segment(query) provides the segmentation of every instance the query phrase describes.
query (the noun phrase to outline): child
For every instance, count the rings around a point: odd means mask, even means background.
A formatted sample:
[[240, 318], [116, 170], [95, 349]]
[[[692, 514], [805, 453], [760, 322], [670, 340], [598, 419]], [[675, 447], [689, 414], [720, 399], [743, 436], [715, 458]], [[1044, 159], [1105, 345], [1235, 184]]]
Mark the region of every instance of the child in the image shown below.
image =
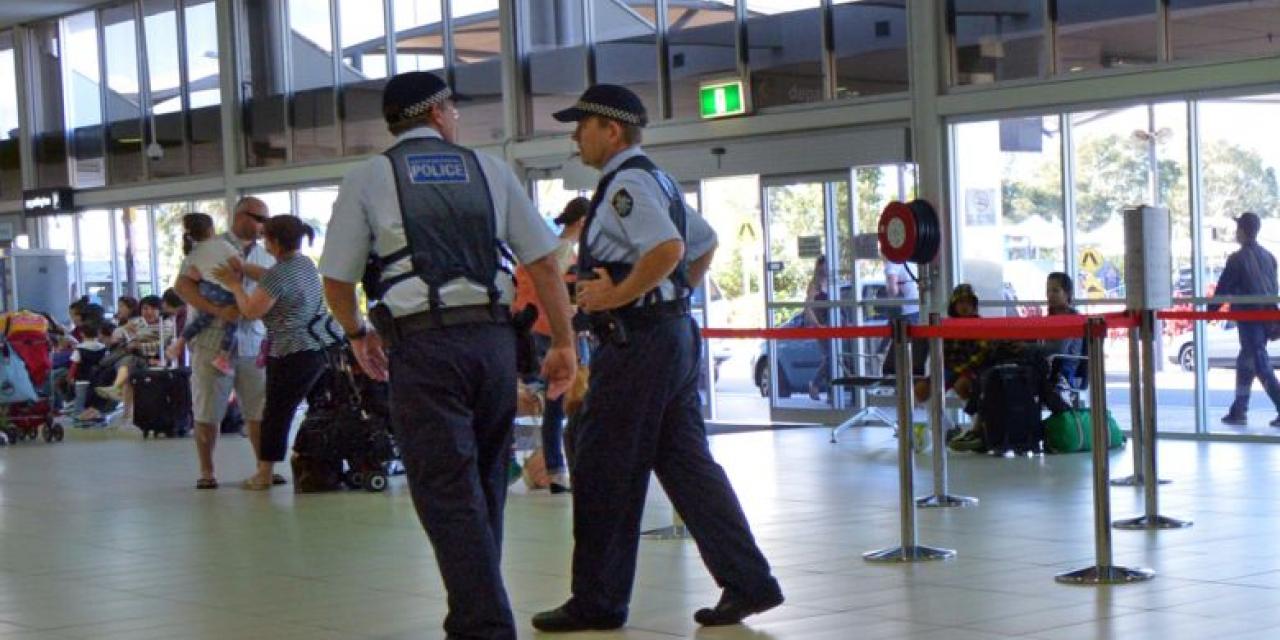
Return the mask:
[[[212, 275], [216, 268], [238, 257], [235, 247], [223, 239], [214, 236], [212, 219], [208, 214], [194, 213], [183, 216], [183, 247], [188, 256], [184, 263], [189, 270], [188, 275], [199, 282], [199, 294], [210, 302], [220, 307], [236, 305], [234, 295], [217, 284]], [[225, 323], [219, 352], [211, 364], [226, 376], [233, 372], [233, 354], [236, 347], [236, 323]], [[170, 353], [180, 353], [185, 345], [214, 321], [216, 317], [196, 311], [174, 344]]]
[[[81, 324], [83, 339], [76, 347], [71, 357], [71, 362], [67, 377], [73, 383], [91, 381], [98, 366], [109, 353], [103, 340], [104, 334], [108, 338], [115, 329], [113, 325], [92, 318]], [[93, 398], [87, 397], [82, 399], [77, 396], [76, 403], [85, 403], [75, 408], [83, 411], [76, 417], [82, 421], [92, 421], [101, 418], [101, 410], [94, 406]]]

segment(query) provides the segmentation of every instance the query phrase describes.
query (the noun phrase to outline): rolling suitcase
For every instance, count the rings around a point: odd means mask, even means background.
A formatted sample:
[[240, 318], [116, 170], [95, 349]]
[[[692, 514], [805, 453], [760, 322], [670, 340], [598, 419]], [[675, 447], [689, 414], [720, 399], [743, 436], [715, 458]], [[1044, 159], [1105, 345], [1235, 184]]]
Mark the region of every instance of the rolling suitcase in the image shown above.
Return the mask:
[[183, 437], [191, 430], [193, 422], [190, 368], [170, 368], [165, 355], [164, 324], [162, 320], [160, 327], [160, 366], [147, 368], [134, 372], [129, 379], [133, 386], [134, 406], [133, 422], [142, 432], [144, 437], [164, 435], [171, 437]]
[[993, 367], [984, 374], [980, 383], [979, 409], [985, 434], [985, 442], [991, 453], [1002, 455], [1010, 450], [1016, 454], [1043, 452], [1044, 429], [1040, 417], [1040, 389], [1035, 368], [1024, 364], [1003, 364]]

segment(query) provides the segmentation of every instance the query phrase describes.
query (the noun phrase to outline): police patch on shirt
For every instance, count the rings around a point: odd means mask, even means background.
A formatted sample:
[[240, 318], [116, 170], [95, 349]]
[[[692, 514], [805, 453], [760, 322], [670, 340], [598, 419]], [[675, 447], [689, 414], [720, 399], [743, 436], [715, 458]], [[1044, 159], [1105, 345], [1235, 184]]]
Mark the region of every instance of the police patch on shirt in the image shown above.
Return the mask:
[[407, 165], [409, 180], [414, 184], [455, 183], [464, 183], [469, 182], [467, 167], [461, 155], [448, 153], [438, 154], [415, 154], [407, 155], [405, 159]]
[[631, 213], [633, 206], [633, 200], [629, 193], [624, 189], [619, 189], [614, 195], [611, 201], [612, 206], [617, 213], [619, 217], [626, 217]]

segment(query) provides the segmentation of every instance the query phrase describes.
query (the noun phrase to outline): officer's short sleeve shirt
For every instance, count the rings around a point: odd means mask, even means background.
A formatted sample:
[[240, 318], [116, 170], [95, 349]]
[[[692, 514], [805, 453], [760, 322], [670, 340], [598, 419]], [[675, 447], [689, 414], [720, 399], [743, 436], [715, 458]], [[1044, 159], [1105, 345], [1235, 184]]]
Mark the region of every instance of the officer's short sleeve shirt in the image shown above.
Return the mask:
[[[668, 197], [653, 175], [643, 169], [627, 169], [618, 172], [608, 187], [592, 222], [587, 240], [593, 257], [601, 261], [634, 263], [658, 246], [671, 240], [680, 240], [681, 236], [670, 216]], [[692, 207], [686, 206], [686, 259], [691, 262], [705, 255], [717, 245], [716, 234], [702, 216]], [[602, 169], [603, 175], [613, 171], [628, 159], [644, 153], [639, 147], [631, 147], [612, 158]], [[669, 294], [670, 282], [663, 284], [664, 294]]]
[[[322, 275], [335, 280], [354, 283], [361, 280], [370, 251], [385, 257], [407, 246], [391, 161], [379, 154], [358, 165], [345, 176], [326, 231], [325, 245], [319, 265]], [[484, 153], [476, 153], [495, 208], [495, 228], [497, 239], [508, 245], [521, 263], [533, 262], [553, 252], [558, 246], [557, 238], [538, 213], [515, 175], [505, 163]], [[400, 316], [427, 310], [427, 286], [420, 278], [408, 278], [394, 285], [382, 298], [394, 315]], [[445, 307], [488, 303], [487, 289], [459, 278], [441, 287], [442, 300]], [[509, 304], [515, 294], [511, 275], [500, 269], [495, 280], [502, 302]], [[384, 280], [412, 270], [411, 260], [403, 259], [389, 265], [384, 269]], [[402, 134], [396, 142], [423, 137], [441, 137], [431, 128], [420, 128]]]

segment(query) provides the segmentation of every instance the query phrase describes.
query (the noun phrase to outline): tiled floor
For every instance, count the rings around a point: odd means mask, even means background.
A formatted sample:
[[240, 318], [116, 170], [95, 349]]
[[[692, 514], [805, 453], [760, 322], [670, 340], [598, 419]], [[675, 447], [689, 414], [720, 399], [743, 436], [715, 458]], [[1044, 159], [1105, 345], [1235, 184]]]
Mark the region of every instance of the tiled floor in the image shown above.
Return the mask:
[[[718, 596], [691, 542], [644, 542], [630, 623], [624, 633], [576, 635], [572, 638], [842, 639], [917, 638], [960, 640], [987, 638], [1280, 638], [1280, 518], [1275, 517], [1280, 446], [1161, 442], [1163, 475], [1176, 481], [1163, 489], [1161, 511], [1197, 521], [1191, 530], [1114, 533], [1116, 562], [1154, 567], [1159, 577], [1145, 584], [1106, 588], [1061, 586], [1052, 579], [1056, 572], [1093, 563], [1089, 455], [1006, 460], [963, 454], [952, 459], [954, 491], [981, 497], [977, 509], [919, 511], [920, 540], [959, 551], [951, 562], [888, 566], [867, 564], [860, 553], [898, 542], [895, 442], [887, 429], [854, 430], [833, 446], [822, 429], [716, 435], [713, 439], [788, 596], [787, 604], [740, 627], [698, 630], [689, 614]], [[218, 453], [224, 489], [195, 492], [191, 441], [144, 441], [132, 434], [75, 432], [61, 445], [31, 443], [0, 449], [0, 639], [54, 640], [438, 638], [445, 604], [433, 561], [400, 477], [386, 495], [354, 493], [295, 497], [288, 489], [252, 494], [227, 486], [250, 471], [249, 448], [242, 438], [225, 439]], [[507, 509], [506, 578], [523, 637], [538, 636], [527, 624], [531, 613], [560, 603], [566, 595], [570, 550], [569, 499], [515, 491]], [[1113, 489], [1115, 517], [1138, 514], [1140, 491]], [[652, 497], [645, 525], [668, 524], [671, 513], [660, 493]], [[1115, 476], [1128, 473], [1128, 452], [1114, 453]], [[928, 458], [921, 455], [917, 486], [928, 487]]]

